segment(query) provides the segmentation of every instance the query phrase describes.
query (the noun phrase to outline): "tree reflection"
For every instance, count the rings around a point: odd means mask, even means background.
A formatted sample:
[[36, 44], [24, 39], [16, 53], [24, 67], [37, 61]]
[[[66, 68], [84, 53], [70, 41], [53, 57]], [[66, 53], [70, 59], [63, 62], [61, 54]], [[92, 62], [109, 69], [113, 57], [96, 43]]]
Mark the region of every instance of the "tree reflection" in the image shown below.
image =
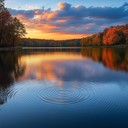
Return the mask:
[[81, 51], [82, 55], [86, 57], [90, 58], [95, 61], [98, 62], [102, 62], [102, 64], [106, 67], [110, 68], [110, 69], [128, 72], [128, 50], [124, 48], [93, 48], [87, 47], [89, 48], [83, 48]]
[[19, 79], [19, 77], [20, 77], [24, 74], [25, 68], [25, 66], [20, 63], [20, 59], [21, 55], [19, 52], [15, 51], [11, 52], [8, 52], [0, 53], [0, 104], [2, 104], [6, 102], [8, 97], [7, 93], [6, 95], [6, 90], [7, 90], [12, 87], [10, 86], [14, 84], [13, 83]]

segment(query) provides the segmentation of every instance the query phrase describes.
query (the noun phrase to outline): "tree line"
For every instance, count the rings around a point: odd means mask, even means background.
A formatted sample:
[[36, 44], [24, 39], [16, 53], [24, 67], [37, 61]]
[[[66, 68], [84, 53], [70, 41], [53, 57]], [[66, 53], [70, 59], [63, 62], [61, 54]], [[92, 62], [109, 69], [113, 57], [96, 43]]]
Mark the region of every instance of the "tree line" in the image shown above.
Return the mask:
[[23, 47], [80, 47], [80, 39], [75, 39], [67, 40], [55, 41], [57, 40], [52, 40], [38, 39], [24, 38], [23, 38], [21, 43], [17, 44]]
[[4, 4], [4, 0], [0, 0], [0, 47], [4, 47], [15, 46], [17, 42], [18, 42], [22, 39], [21, 38], [25, 36], [26, 32], [24, 25], [15, 17], [11, 16], [11, 15], [8, 10], [5, 6]]
[[104, 30], [102, 33], [95, 34], [91, 36], [81, 39], [81, 45], [84, 46], [88, 46], [93, 45], [97, 46], [104, 45], [127, 45], [128, 43], [128, 24], [120, 26], [113, 26]]
[[24, 26], [17, 18], [12, 16], [9, 12], [7, 8], [6, 8], [4, 4], [4, 0], [0, 0], [0, 47], [7, 47], [14, 46], [31, 47], [70, 47], [74, 46], [75, 47], [79, 47], [80, 45], [80, 41], [79, 39], [67, 40], [60, 41], [50, 40], [38, 39], [24, 38], [26, 31]]

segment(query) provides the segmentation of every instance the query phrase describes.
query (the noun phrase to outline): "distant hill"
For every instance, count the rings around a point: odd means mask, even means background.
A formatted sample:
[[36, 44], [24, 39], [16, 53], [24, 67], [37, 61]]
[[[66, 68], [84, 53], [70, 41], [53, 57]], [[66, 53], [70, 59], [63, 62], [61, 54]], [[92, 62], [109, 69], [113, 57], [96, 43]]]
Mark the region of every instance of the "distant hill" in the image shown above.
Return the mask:
[[95, 34], [91, 36], [83, 38], [82, 40], [81, 38], [81, 45], [84, 46], [93, 46], [108, 45], [128, 45], [128, 24], [120, 26], [113, 26], [104, 30], [102, 33]]

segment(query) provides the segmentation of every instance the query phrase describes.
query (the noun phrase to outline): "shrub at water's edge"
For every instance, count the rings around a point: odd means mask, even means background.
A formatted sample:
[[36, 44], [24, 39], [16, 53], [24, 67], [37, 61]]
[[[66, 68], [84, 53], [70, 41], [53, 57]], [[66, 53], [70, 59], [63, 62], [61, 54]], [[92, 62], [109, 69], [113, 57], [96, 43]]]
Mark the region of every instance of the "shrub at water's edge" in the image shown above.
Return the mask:
[[4, 5], [4, 0], [0, 0], [0, 47], [4, 47], [15, 46], [17, 42], [19, 42], [21, 38], [25, 36], [26, 32], [24, 25], [15, 17], [12, 17], [8, 10], [7, 11], [7, 7], [6, 9]]
[[127, 25], [117, 26], [111, 27], [106, 29], [101, 33], [95, 34], [91, 36], [81, 39], [81, 46], [89, 46], [93, 45], [93, 46], [110, 45], [128, 45], [128, 24], [125, 24]]

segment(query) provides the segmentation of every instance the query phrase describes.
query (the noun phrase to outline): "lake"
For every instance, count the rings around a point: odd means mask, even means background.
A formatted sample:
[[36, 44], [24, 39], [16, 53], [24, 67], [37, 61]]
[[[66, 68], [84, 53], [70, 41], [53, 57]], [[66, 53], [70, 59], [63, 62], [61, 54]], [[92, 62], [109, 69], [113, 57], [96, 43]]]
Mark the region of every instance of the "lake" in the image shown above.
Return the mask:
[[29, 49], [25, 49], [20, 51], [2, 52], [0, 54], [0, 127], [3, 128], [128, 128], [128, 49], [122, 48], [94, 48], [72, 49], [39, 49], [35, 50]]

